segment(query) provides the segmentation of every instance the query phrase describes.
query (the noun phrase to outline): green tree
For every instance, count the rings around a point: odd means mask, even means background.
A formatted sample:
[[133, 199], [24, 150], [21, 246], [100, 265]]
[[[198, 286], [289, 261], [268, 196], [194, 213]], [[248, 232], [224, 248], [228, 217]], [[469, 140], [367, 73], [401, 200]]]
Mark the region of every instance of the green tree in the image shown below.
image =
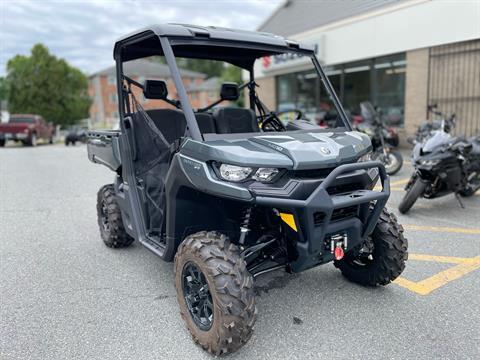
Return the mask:
[[0, 110], [6, 110], [3, 108], [8, 96], [8, 85], [6, 80], [5, 77], [0, 77]]
[[[244, 82], [242, 78], [242, 72], [241, 68], [238, 67], [233, 65], [227, 64], [223, 69], [221, 74], [220, 77], [223, 83], [224, 82], [234, 82], [240, 85]], [[244, 99], [245, 91], [246, 90], [242, 90], [241, 92], [240, 90], [240, 96], [236, 103], [240, 107], [244, 107], [245, 103], [245, 97]]]
[[243, 83], [242, 75], [242, 71], [241, 68], [228, 64], [223, 68], [221, 73], [220, 76], [223, 81], [236, 82], [234, 83], [240, 84], [239, 85]]
[[6, 100], [7, 100], [8, 93], [8, 89], [7, 84], [5, 77], [0, 77], [0, 102]]
[[42, 115], [46, 120], [61, 125], [69, 125], [87, 117], [90, 104], [90, 99], [88, 95], [88, 78], [78, 69], [69, 65], [65, 60], [60, 59], [49, 53], [48, 49], [42, 44], [37, 44], [32, 48], [30, 57], [18, 55], [10, 59], [7, 64], [8, 100], [10, 113], [32, 113]]

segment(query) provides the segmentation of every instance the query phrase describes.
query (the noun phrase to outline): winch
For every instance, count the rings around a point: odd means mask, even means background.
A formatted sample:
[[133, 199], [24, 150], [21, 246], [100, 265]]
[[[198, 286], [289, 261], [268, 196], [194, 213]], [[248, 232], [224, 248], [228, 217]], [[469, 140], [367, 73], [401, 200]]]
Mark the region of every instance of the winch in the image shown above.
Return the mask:
[[347, 250], [348, 242], [348, 237], [346, 233], [341, 233], [330, 236], [327, 246], [329, 246], [330, 251], [334, 256], [335, 260], [341, 260], [344, 256], [345, 250]]

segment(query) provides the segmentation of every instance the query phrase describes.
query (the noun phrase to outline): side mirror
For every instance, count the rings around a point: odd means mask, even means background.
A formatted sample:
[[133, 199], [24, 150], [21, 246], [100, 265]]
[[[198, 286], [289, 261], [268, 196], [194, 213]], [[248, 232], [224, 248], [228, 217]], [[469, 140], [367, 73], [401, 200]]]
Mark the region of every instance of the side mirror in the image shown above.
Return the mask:
[[234, 101], [238, 100], [239, 96], [240, 96], [238, 86], [236, 83], [223, 83], [221, 87], [220, 96], [221, 100]]
[[144, 82], [143, 89], [143, 93], [146, 99], [159, 99], [163, 100], [167, 99], [168, 93], [167, 85], [166, 85], [165, 81], [159, 80], [147, 80]]

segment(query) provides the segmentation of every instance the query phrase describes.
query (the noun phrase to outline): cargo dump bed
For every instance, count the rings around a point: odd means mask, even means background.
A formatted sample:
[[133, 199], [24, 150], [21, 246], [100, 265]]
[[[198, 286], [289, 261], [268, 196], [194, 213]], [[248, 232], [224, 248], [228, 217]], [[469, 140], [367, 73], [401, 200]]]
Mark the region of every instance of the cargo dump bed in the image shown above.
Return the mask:
[[99, 130], [97, 131], [90, 131], [86, 134], [88, 139], [87, 146], [88, 156], [89, 160], [95, 163], [104, 165], [116, 172], [118, 171], [121, 165], [121, 160], [119, 148], [119, 140], [120, 130]]

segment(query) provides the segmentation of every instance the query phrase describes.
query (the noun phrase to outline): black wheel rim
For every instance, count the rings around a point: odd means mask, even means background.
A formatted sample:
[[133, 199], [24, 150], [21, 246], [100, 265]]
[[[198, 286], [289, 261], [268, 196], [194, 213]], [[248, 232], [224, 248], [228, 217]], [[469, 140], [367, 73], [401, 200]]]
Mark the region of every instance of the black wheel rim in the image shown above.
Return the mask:
[[105, 202], [102, 202], [101, 215], [101, 219], [102, 225], [104, 232], [109, 233], [110, 231], [110, 224], [108, 220], [108, 210], [106, 205]]
[[182, 273], [183, 292], [185, 301], [191, 316], [195, 324], [202, 330], [206, 331], [211, 328], [213, 321], [213, 306], [212, 297], [205, 276], [193, 262], [187, 262], [184, 267]]

